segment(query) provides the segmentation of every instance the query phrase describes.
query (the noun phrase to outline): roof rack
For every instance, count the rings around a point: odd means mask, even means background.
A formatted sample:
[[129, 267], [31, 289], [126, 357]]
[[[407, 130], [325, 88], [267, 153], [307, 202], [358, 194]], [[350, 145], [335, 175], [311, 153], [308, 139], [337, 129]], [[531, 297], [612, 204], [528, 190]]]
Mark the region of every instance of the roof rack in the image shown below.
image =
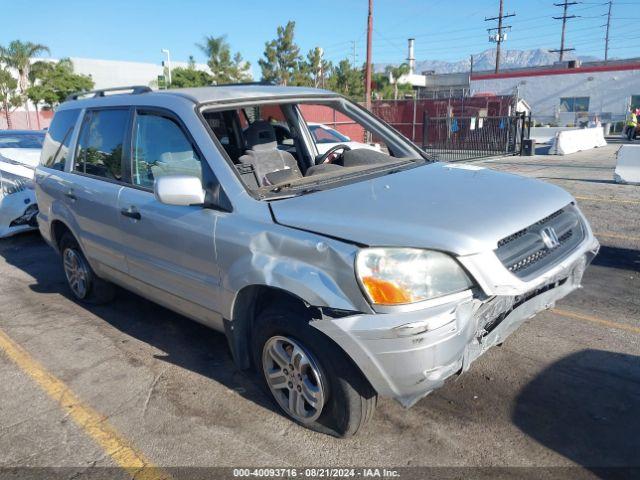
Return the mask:
[[252, 82], [244, 82], [230, 83], [214, 84], [210, 86], [212, 86], [216, 87], [237, 86], [276, 86], [277, 84], [271, 81], [254, 81]]
[[147, 86], [129, 86], [100, 89], [89, 91], [84, 91], [73, 93], [69, 95], [65, 98], [65, 101], [77, 100], [81, 97], [92, 95], [92, 99], [93, 98], [105, 97], [105, 93], [107, 92], [128, 91], [132, 94], [141, 94], [145, 93], [152, 92], [151, 88]]

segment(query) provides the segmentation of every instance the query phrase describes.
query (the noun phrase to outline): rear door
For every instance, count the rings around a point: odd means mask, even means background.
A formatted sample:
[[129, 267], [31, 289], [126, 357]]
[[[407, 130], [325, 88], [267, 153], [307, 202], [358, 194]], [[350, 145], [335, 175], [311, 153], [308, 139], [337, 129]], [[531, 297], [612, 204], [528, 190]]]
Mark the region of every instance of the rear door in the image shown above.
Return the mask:
[[69, 190], [71, 181], [74, 176], [68, 172], [73, 154], [72, 144], [76, 141], [74, 134], [81, 112], [80, 108], [57, 111], [46, 134], [41, 154], [41, 164], [36, 170], [36, 194], [39, 207], [39, 225], [45, 238], [49, 238], [51, 232], [47, 230], [50, 226], [52, 210], [67, 203], [68, 199], [65, 195]]
[[209, 168], [186, 130], [176, 116], [164, 109], [138, 109], [134, 114], [130, 169], [130, 182], [122, 191], [119, 198], [119, 218], [130, 276], [140, 281], [212, 311], [219, 311], [220, 279], [218, 266], [215, 259], [214, 231], [218, 218], [229, 214], [199, 206], [173, 206], [163, 204], [156, 200], [153, 193], [154, 180], [164, 175], [188, 175], [203, 178], [205, 169]]
[[[126, 272], [126, 262], [122, 246], [122, 236], [120, 230], [120, 214], [118, 208], [118, 198], [123, 188], [123, 157], [128, 149], [123, 148], [127, 141], [130, 127], [131, 110], [127, 107], [119, 108], [92, 109], [85, 112], [78, 138], [73, 168], [73, 181], [64, 193], [79, 229], [79, 236], [86, 255], [94, 262], [94, 267], [109, 267], [121, 272]], [[95, 265], [97, 261], [102, 265]]]

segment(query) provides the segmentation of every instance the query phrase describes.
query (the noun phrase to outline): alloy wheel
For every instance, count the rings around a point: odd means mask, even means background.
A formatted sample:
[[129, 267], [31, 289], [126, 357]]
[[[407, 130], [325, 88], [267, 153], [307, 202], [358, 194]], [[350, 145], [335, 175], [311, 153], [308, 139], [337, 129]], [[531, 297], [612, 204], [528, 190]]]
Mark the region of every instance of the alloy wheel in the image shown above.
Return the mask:
[[318, 419], [321, 414], [327, 395], [325, 384], [320, 368], [309, 352], [293, 339], [281, 336], [273, 336], [264, 345], [262, 358], [263, 372], [268, 385], [274, 397], [283, 410], [292, 417], [303, 423], [310, 423]]
[[72, 291], [77, 298], [82, 299], [86, 298], [89, 278], [89, 272], [86, 263], [80, 256], [78, 252], [71, 248], [66, 248], [63, 254], [63, 264], [66, 277], [69, 285]]

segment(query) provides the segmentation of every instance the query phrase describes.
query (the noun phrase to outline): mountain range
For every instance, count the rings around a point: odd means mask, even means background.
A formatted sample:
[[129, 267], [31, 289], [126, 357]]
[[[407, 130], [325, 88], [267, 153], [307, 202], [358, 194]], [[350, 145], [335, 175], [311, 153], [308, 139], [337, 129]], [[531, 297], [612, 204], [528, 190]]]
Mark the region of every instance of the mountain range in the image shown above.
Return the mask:
[[[558, 54], [541, 49], [533, 49], [529, 50], [502, 50], [501, 55], [500, 68], [503, 69], [528, 67], [550, 65], [558, 61]], [[425, 71], [435, 71], [435, 73], [445, 73], [468, 72], [470, 68], [470, 57], [459, 61], [421, 60], [416, 60], [416, 73], [421, 73]], [[496, 53], [495, 49], [488, 49], [480, 53], [473, 55], [474, 59], [474, 71], [491, 70], [495, 68], [495, 57]], [[599, 58], [591, 56], [573, 56], [570, 51], [565, 57], [566, 60], [596, 61]], [[375, 72], [383, 72], [387, 66], [393, 64], [375, 64]]]

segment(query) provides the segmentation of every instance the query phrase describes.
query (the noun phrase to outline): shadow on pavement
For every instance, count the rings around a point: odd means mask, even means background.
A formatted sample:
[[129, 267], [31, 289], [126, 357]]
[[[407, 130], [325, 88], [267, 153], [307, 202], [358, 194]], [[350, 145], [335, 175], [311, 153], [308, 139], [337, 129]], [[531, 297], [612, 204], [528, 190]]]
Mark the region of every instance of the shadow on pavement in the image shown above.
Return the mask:
[[594, 259], [592, 263], [593, 265], [618, 269], [640, 272], [640, 250], [607, 246], [601, 246], [599, 253]]
[[[522, 389], [517, 398], [513, 416], [514, 424], [524, 432], [548, 448], [591, 470], [598, 476], [609, 477], [616, 472], [601, 468], [622, 467], [640, 467], [640, 414], [640, 356], [597, 350], [583, 350], [568, 356], [554, 363], [539, 374]], [[616, 471], [620, 478], [625, 478], [625, 471]]]
[[[118, 289], [116, 300], [107, 305], [97, 306], [81, 306], [122, 332], [163, 351], [165, 355], [155, 355], [155, 358], [194, 372], [220, 383], [259, 405], [273, 411], [280, 413], [254, 380], [252, 373], [239, 370], [233, 361], [224, 335], [123, 289]], [[32, 291], [48, 294], [59, 294], [73, 301], [65, 280], [59, 256], [43, 240], [37, 232], [0, 241], [0, 255], [10, 264], [22, 270], [35, 279], [29, 287]]]

